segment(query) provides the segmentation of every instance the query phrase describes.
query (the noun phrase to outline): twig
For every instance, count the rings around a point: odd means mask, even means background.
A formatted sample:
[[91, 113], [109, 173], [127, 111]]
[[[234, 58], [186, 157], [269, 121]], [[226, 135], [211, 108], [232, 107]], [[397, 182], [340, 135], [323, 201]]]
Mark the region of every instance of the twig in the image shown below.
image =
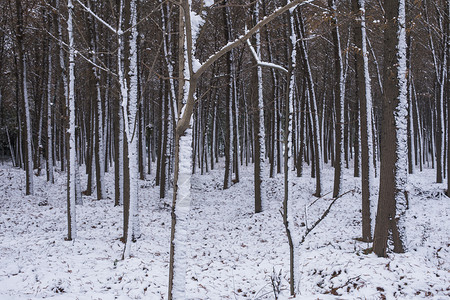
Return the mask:
[[312, 227], [306, 229], [306, 231], [302, 238], [302, 239], [299, 244], [302, 244], [305, 240], [308, 234], [322, 221], [323, 221], [330, 211], [332, 206], [338, 199], [347, 194], [356, 190], [354, 189], [352, 190], [350, 190], [340, 195], [339, 195], [335, 198], [333, 200], [325, 211], [322, 215], [312, 226]]

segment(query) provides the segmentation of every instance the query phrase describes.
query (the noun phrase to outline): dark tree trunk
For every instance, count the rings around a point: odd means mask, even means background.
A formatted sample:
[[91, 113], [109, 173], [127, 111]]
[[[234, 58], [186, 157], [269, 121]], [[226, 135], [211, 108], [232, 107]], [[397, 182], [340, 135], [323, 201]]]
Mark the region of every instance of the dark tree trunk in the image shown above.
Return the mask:
[[333, 15], [331, 20], [333, 41], [334, 45], [334, 63], [335, 67], [334, 72], [335, 72], [334, 87], [334, 97], [335, 101], [334, 104], [336, 120], [335, 125], [335, 157], [334, 166], [335, 170], [334, 177], [334, 182], [333, 197], [336, 197], [340, 194], [343, 174], [343, 146], [343, 124], [344, 116], [343, 105], [344, 100], [342, 96], [344, 87], [343, 80], [343, 62], [342, 62], [339, 30], [337, 20], [337, 5], [335, 0], [328, 0], [328, 4], [332, 11]]
[[[365, 78], [368, 74], [368, 60], [363, 51], [367, 51], [362, 38], [362, 32], [365, 31], [365, 16], [364, 7], [362, 7], [363, 1], [353, 0], [352, 2], [354, 14], [357, 16], [359, 21], [355, 22], [354, 33], [356, 46], [362, 51], [356, 53], [356, 66], [357, 100], [360, 104], [361, 134], [361, 172], [362, 200], [362, 240], [367, 242], [372, 240], [371, 215], [371, 189], [372, 165], [370, 153], [371, 153], [372, 135], [370, 134], [372, 130], [371, 125], [371, 111], [367, 111], [372, 107], [371, 99], [370, 78]], [[355, 147], [355, 158], [357, 157]]]
[[400, 156], [406, 153], [399, 153], [405, 150], [406, 144], [406, 132], [402, 131], [400, 122], [407, 122], [400, 119], [406, 117], [406, 78], [403, 77], [406, 72], [406, 44], [404, 24], [405, 0], [385, 1], [386, 21], [386, 28], [384, 34], [384, 57], [385, 61], [384, 72], [384, 84], [382, 121], [380, 143], [381, 148], [380, 188], [373, 247], [374, 253], [380, 256], [386, 257], [389, 233], [391, 231], [394, 245], [394, 252], [400, 253], [405, 251], [401, 237], [402, 232], [399, 228], [399, 220], [406, 201], [404, 187], [407, 175], [407, 161]]

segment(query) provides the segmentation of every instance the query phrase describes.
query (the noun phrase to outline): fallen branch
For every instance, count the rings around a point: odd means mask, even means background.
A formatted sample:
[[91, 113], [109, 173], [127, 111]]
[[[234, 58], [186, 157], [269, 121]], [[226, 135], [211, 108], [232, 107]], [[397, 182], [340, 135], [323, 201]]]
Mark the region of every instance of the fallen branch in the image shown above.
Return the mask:
[[336, 201], [343, 196], [351, 192], [353, 192], [356, 190], [352, 189], [354, 190], [350, 190], [342, 194], [335, 197], [328, 207], [322, 215], [310, 228], [306, 228], [305, 234], [303, 235], [302, 239], [299, 244], [302, 244], [305, 240], [309, 233], [322, 221], [323, 221], [328, 214], [330, 212], [331, 208]]
[[319, 197], [312, 202], [312, 203], [307, 206], [310, 207], [314, 204], [319, 200], [323, 198], [332, 192], [331, 190], [330, 192], [329, 192], [325, 194], [320, 197]]

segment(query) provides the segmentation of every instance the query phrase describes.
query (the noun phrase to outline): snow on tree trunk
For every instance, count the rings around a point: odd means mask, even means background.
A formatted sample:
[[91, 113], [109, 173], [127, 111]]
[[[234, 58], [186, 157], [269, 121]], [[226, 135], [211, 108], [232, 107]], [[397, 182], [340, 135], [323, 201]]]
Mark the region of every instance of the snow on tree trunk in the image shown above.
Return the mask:
[[[26, 195], [34, 195], [33, 176], [32, 144], [31, 122], [31, 118], [29, 110], [29, 103], [27, 85], [27, 74], [25, 50], [23, 42], [24, 36], [23, 13], [21, 1], [20, 0], [16, 0], [17, 28], [16, 36], [18, 48], [18, 60], [17, 87], [21, 84], [22, 100], [22, 113], [25, 113], [25, 137], [26, 149], [25, 153], [26, 157], [24, 163], [26, 175]], [[19, 143], [19, 151], [22, 151], [22, 142], [21, 129], [19, 129], [19, 134], [20, 138]], [[22, 128], [22, 124], [20, 121], [20, 114], [18, 117], [19, 121], [18, 123], [20, 128]], [[20, 155], [23, 162], [24, 157]]]
[[[63, 83], [63, 87], [64, 97], [66, 108], [68, 107], [69, 90], [67, 74], [66, 65], [64, 55], [62, 29], [61, 20], [59, 14], [57, 18], [58, 22], [58, 34], [60, 42], [59, 45], [59, 59], [60, 67], [62, 72], [61, 73]], [[65, 151], [61, 151], [60, 157], [61, 163], [61, 170], [63, 171], [64, 162], [66, 161], [67, 157], [65, 154], [66, 153]], [[66, 139], [63, 139], [62, 143], [61, 144], [63, 145], [62, 149], [66, 149]], [[59, 0], [56, 0], [56, 6], [60, 9]], [[63, 122], [63, 126], [67, 126], [64, 120]]]
[[130, 251], [132, 240], [140, 236], [138, 205], [138, 147], [137, 129], [135, 125], [137, 112], [138, 91], [137, 56], [137, 38], [138, 34], [137, 25], [137, 17], [136, 0], [132, 0], [130, 4], [131, 20], [131, 34], [129, 42], [130, 49], [129, 64], [129, 88], [128, 92], [129, 96], [122, 104], [124, 112], [125, 134], [128, 147], [128, 153], [130, 189], [128, 228], [124, 257], [130, 257], [131, 252]]
[[361, 158], [362, 202], [362, 240], [367, 241], [372, 240], [371, 217], [371, 205], [374, 201], [374, 194], [372, 190], [373, 186], [373, 175], [374, 173], [372, 161], [373, 154], [372, 153], [372, 104], [371, 79], [370, 81], [367, 42], [365, 12], [365, 0], [354, 0], [354, 10], [359, 16], [357, 24], [355, 28], [355, 36], [357, 47], [361, 47], [361, 53], [357, 53], [357, 65], [358, 95], [360, 103], [361, 133]]
[[286, 32], [290, 40], [290, 44], [288, 48], [289, 62], [287, 84], [288, 84], [287, 89], [285, 108], [284, 148], [284, 191], [283, 212], [283, 221], [288, 239], [290, 252], [290, 292], [291, 296], [295, 295], [296, 276], [298, 274], [298, 268], [296, 265], [295, 258], [298, 257], [297, 250], [299, 244], [294, 234], [291, 233], [292, 224], [295, 224], [289, 209], [289, 166], [291, 165], [292, 149], [292, 140], [290, 137], [292, 133], [292, 119], [294, 95], [295, 83], [295, 76], [294, 69], [296, 65], [296, 48], [297, 38], [293, 26], [294, 22], [293, 17], [293, 11], [289, 10], [288, 20], [289, 20]]
[[69, 80], [68, 84], [69, 116], [69, 128], [68, 132], [69, 138], [69, 153], [68, 176], [68, 213], [68, 240], [72, 240], [76, 239], [76, 209], [75, 205], [76, 197], [76, 161], [75, 138], [75, 93], [74, 88], [75, 76], [74, 72], [75, 62], [74, 63], [75, 56], [73, 32], [73, 7], [72, 0], [68, 0], [68, 10], [69, 14], [67, 23], [69, 39]]
[[303, 21], [301, 16], [299, 16], [299, 23], [301, 27], [300, 34], [301, 34], [299, 43], [302, 53], [304, 67], [306, 70], [306, 76], [308, 88], [310, 106], [312, 121], [312, 126], [314, 145], [315, 174], [316, 180], [316, 189], [315, 196], [320, 197], [322, 190], [321, 174], [322, 172], [322, 159], [321, 154], [322, 148], [321, 143], [319, 123], [317, 111], [317, 104], [315, 92], [314, 82], [306, 46], [306, 42], [304, 38], [304, 28]]
[[441, 70], [441, 77], [439, 81], [439, 98], [437, 99], [436, 110], [436, 155], [437, 159], [436, 161], [437, 165], [436, 172], [436, 183], [443, 183], [443, 174], [445, 169], [444, 164], [444, 148], [445, 144], [444, 137], [444, 129], [445, 125], [444, 116], [444, 104], [445, 88], [447, 61], [447, 57], [446, 52], [444, 49], [443, 60]]
[[334, 45], [335, 75], [335, 111], [336, 115], [335, 132], [335, 157], [334, 168], [335, 166], [334, 182], [333, 197], [337, 197], [340, 193], [342, 188], [344, 153], [344, 132], [343, 128], [344, 120], [344, 109], [345, 87], [345, 82], [341, 47], [340, 42], [340, 35], [337, 18], [337, 7], [336, 0], [328, 0], [332, 13], [332, 32]]
[[128, 103], [128, 94], [127, 87], [124, 74], [123, 63], [123, 53], [124, 49], [123, 40], [122, 21], [123, 15], [123, 1], [121, 0], [120, 3], [119, 13], [118, 36], [118, 41], [117, 60], [118, 66], [117, 66], [119, 82], [120, 90], [120, 107], [118, 111], [118, 118], [119, 122], [118, 127], [118, 161], [119, 165], [118, 172], [118, 187], [117, 192], [119, 193], [118, 197], [119, 205], [124, 205], [124, 175], [125, 177], [124, 170], [124, 111], [122, 108], [123, 103]]
[[47, 181], [54, 183], [53, 156], [53, 146], [52, 131], [52, 105], [53, 107], [52, 98], [52, 92], [51, 94], [52, 86], [52, 56], [50, 51], [48, 58], [48, 73], [47, 96]]
[[445, 10], [445, 15], [447, 16], [445, 29], [446, 33], [446, 46], [445, 50], [446, 60], [447, 63], [445, 67], [446, 67], [447, 76], [445, 81], [447, 102], [447, 142], [447, 196], [450, 197], [450, 93], [450, 79], [449, 81], [450, 73], [450, 32], [450, 1], [448, 1]]
[[[162, 16], [161, 14], [162, 24], [162, 29], [166, 36], [163, 39], [163, 46], [165, 61], [167, 65], [169, 80], [170, 102], [168, 106], [169, 108], [168, 133], [169, 133], [168, 140], [168, 144], [166, 148], [166, 155], [172, 159], [172, 155], [174, 139], [174, 131], [173, 124], [174, 122], [173, 117], [177, 111], [176, 104], [176, 100], [175, 83], [173, 78], [174, 68], [170, 57], [172, 57], [172, 51], [170, 45], [170, 41], [171, 41], [169, 32], [171, 32], [171, 24], [169, 20], [166, 24], [165, 10], [163, 4], [161, 7]], [[170, 175], [170, 166], [168, 169]]]
[[[190, 208], [191, 197], [190, 190], [191, 186], [192, 166], [192, 129], [188, 127], [183, 136], [179, 137], [178, 154], [179, 158], [178, 165], [177, 188], [176, 201], [174, 210], [176, 218], [175, 229], [176, 234], [173, 243], [174, 250], [173, 263], [173, 288], [171, 292], [173, 299], [185, 299], [185, 285], [186, 281], [185, 277], [187, 264], [186, 248], [186, 244], [188, 233], [187, 225]], [[192, 119], [190, 123], [192, 124]]]
[[[98, 200], [106, 198], [105, 189], [105, 183], [104, 179], [105, 167], [104, 137], [103, 119], [102, 102], [100, 86], [100, 76], [98, 68], [93, 65], [93, 74], [95, 79], [96, 97], [96, 103], [97, 109], [93, 109], [96, 113], [95, 119], [96, 117], [95, 128], [95, 144], [96, 170], [97, 196]], [[98, 33], [95, 26], [93, 18], [90, 18], [91, 22], [92, 22], [94, 27], [93, 32], [91, 37], [92, 57], [92, 61], [96, 66], [97, 60], [98, 51], [97, 47]]]
[[404, 252], [404, 233], [400, 223], [407, 206], [406, 184], [407, 180], [407, 78], [406, 55], [405, 4], [405, 0], [399, 0], [394, 2], [389, 2], [385, 8], [386, 12], [387, 25], [385, 31], [385, 65], [383, 111], [381, 150], [380, 188], [373, 247], [375, 253], [379, 256], [386, 256], [387, 241], [389, 230], [392, 234], [394, 245], [394, 252]]
[[365, 98], [365, 127], [367, 139], [367, 144], [365, 149], [367, 157], [366, 166], [367, 170], [366, 173], [367, 179], [366, 190], [368, 202], [367, 206], [368, 210], [367, 214], [369, 218], [368, 223], [369, 228], [367, 235], [370, 231], [370, 235], [366, 236], [371, 239], [371, 219], [370, 206], [374, 201], [374, 194], [372, 190], [373, 185], [373, 180], [374, 172], [372, 162], [373, 157], [372, 148], [373, 148], [372, 143], [372, 99], [371, 84], [369, 70], [369, 66], [367, 44], [366, 42], [367, 38], [366, 33], [365, 10], [365, 0], [359, 0], [360, 2], [362, 12], [361, 19], [362, 47], [363, 58], [364, 68]]
[[97, 173], [98, 178], [97, 183], [97, 198], [98, 200], [106, 198], [105, 189], [105, 183], [104, 178], [105, 168], [104, 155], [105, 157], [104, 148], [103, 134], [102, 109], [100, 86], [100, 82], [99, 84], [100, 77], [96, 68], [95, 73], [96, 80], [97, 102], [97, 127], [98, 125], [97, 132], [97, 145], [98, 161], [95, 163], [98, 164]]
[[397, 143], [396, 156], [398, 157], [395, 170], [396, 174], [395, 182], [396, 186], [396, 193], [397, 217], [404, 213], [407, 206], [407, 200], [405, 195], [406, 191], [407, 177], [408, 179], [407, 170], [407, 118], [408, 114], [407, 93], [407, 76], [406, 53], [406, 17], [405, 0], [399, 0], [399, 15], [398, 19], [399, 27], [397, 32], [398, 38], [398, 75], [399, 97], [398, 95], [399, 102], [398, 107], [394, 115], [395, 116], [396, 132], [398, 142]]
[[29, 104], [27, 84], [27, 71], [25, 55], [23, 53], [23, 94], [25, 111], [26, 131], [26, 145], [27, 149], [26, 170], [26, 195], [34, 195], [33, 167], [32, 150], [32, 139], [31, 122], [31, 118]]
[[42, 129], [44, 113], [44, 102], [42, 98], [41, 103], [39, 116], [38, 131], [37, 144], [37, 148], [35, 152], [35, 164], [34, 164], [37, 168], [37, 176], [41, 176], [41, 157], [43, 149], [42, 140]]
[[[263, 86], [262, 67], [258, 65], [257, 70], [257, 92], [258, 97], [257, 116], [255, 117], [259, 119], [259, 126], [258, 131], [257, 138], [255, 142], [259, 144], [259, 157], [254, 158], [259, 160], [259, 187], [260, 191], [259, 192], [261, 200], [261, 210], [267, 209], [265, 186], [262, 178], [267, 175], [265, 160], [266, 153], [265, 144], [264, 109]], [[256, 53], [258, 58], [261, 59], [261, 34], [259, 30], [255, 35], [256, 45]], [[256, 23], [259, 22], [259, 4], [258, 0], [255, 4], [255, 17]]]

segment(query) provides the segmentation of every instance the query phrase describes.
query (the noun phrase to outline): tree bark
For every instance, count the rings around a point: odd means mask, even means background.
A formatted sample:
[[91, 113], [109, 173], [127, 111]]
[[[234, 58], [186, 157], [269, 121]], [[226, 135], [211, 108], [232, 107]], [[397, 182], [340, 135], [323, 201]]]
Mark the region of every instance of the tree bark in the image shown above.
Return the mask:
[[362, 207], [362, 240], [368, 242], [372, 240], [371, 215], [371, 204], [373, 201], [373, 175], [372, 152], [372, 99], [371, 84], [369, 72], [368, 53], [366, 39], [365, 0], [353, 0], [353, 9], [357, 19], [354, 30], [356, 46], [359, 48], [356, 57], [356, 62], [357, 66], [356, 70], [357, 90], [358, 101], [360, 102], [361, 130], [361, 167]]
[[68, 224], [68, 233], [67, 240], [74, 240], [76, 237], [76, 210], [75, 206], [76, 200], [76, 160], [75, 137], [75, 89], [74, 91], [75, 83], [75, 74], [74, 70], [75, 66], [75, 61], [73, 29], [73, 7], [72, 0], [68, 0], [68, 13], [69, 13], [67, 25], [68, 26], [69, 46], [69, 79], [68, 83], [69, 117], [68, 143], [69, 155], [67, 175], [68, 184], [67, 188], [68, 192], [67, 208]]
[[17, 28], [16, 36], [17, 42], [18, 64], [18, 78], [20, 82], [20, 86], [22, 109], [25, 115], [25, 120], [23, 130], [23, 138], [25, 143], [24, 152], [24, 163], [26, 175], [26, 195], [34, 195], [33, 174], [32, 143], [31, 121], [28, 94], [28, 90], [26, 61], [24, 43], [24, 31], [22, 0], [16, 0]]
[[340, 194], [343, 175], [344, 149], [344, 136], [343, 132], [344, 114], [345, 81], [344, 80], [342, 54], [340, 40], [340, 35], [337, 18], [337, 7], [336, 0], [327, 0], [332, 13], [332, 32], [334, 48], [335, 81], [335, 85], [334, 89], [335, 93], [335, 106], [334, 104], [336, 118], [335, 127], [335, 157], [334, 166], [335, 170], [334, 177], [334, 182], [333, 197], [335, 198]]
[[380, 256], [386, 256], [387, 250], [388, 232], [392, 232], [394, 247], [394, 252], [400, 253], [405, 251], [402, 239], [403, 232], [399, 223], [406, 207], [406, 194], [405, 187], [407, 179], [407, 136], [406, 129], [407, 107], [406, 35], [405, 24], [405, 0], [385, 1], [386, 21], [386, 28], [384, 34], [384, 84], [382, 122], [380, 142], [381, 149], [380, 187], [373, 246], [374, 253]]

